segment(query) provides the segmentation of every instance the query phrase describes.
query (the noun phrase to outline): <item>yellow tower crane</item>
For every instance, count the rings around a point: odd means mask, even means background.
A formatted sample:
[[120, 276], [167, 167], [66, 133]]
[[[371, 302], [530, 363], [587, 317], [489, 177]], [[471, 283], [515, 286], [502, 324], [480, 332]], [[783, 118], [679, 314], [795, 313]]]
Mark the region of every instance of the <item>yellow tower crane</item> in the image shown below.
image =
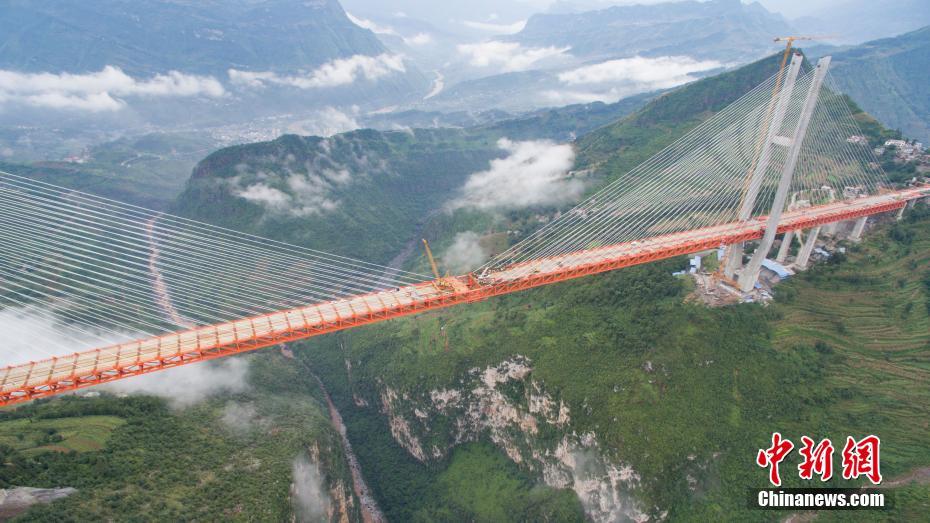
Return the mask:
[[815, 36], [809, 35], [807, 36], [786, 36], [774, 38], [773, 42], [786, 42], [786, 46], [781, 63], [781, 67], [779, 73], [779, 78], [780, 78], [792, 49], [794, 41], [800, 41], [821, 40], [835, 37], [831, 35], [819, 35]]
[[441, 276], [439, 270], [438, 265], [434, 257], [431, 249], [426, 239], [422, 239], [425, 251], [430, 264], [431, 269], [435, 278], [433, 283], [438, 290], [444, 290], [458, 292], [463, 292], [467, 290], [464, 284], [457, 279], [453, 277], [447, 272], [445, 277]]

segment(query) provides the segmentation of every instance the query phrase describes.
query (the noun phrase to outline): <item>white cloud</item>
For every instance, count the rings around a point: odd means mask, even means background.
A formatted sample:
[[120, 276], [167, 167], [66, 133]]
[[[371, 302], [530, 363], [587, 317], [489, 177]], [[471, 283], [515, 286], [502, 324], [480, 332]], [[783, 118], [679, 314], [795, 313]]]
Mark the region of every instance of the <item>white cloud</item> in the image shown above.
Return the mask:
[[464, 273], [475, 269], [481, 265], [487, 259], [488, 254], [480, 244], [480, 238], [478, 234], [470, 231], [457, 234], [454, 239], [452, 244], [445, 252], [442, 257], [444, 265], [452, 271], [458, 274]]
[[226, 94], [222, 84], [213, 77], [183, 74], [177, 71], [172, 71], [145, 79], [135, 79], [116, 67], [107, 66], [98, 72], [82, 74], [60, 73], [22, 73], [0, 69], [0, 104], [11, 104], [42, 108], [61, 109], [71, 109], [94, 112], [119, 110], [126, 105], [126, 97], [193, 97], [197, 96], [220, 97]]
[[[373, 21], [355, 16], [350, 13], [346, 12], [347, 17], [357, 26], [370, 30], [375, 33], [393, 36], [401, 38], [407, 45], [419, 46], [428, 44], [432, 42], [432, 37], [429, 33], [422, 32], [410, 37], [405, 37], [392, 27], [380, 25]], [[395, 17], [402, 18], [396, 14]]]
[[538, 62], [543, 60], [562, 56], [571, 49], [569, 47], [559, 48], [554, 47], [536, 48], [524, 48], [519, 43], [508, 42], [490, 41], [481, 43], [457, 45], [457, 49], [459, 53], [467, 56], [471, 65], [478, 67], [495, 66], [506, 72], [526, 70]]
[[[80, 351], [106, 346], [139, 338], [141, 334], [130, 334], [118, 335], [92, 330], [87, 326], [80, 329], [66, 325], [56, 320], [46, 311], [35, 308], [7, 308], [0, 311], [0, 330], [5, 333], [0, 346], [0, 365], [13, 365], [56, 355], [60, 356]], [[195, 363], [104, 384], [93, 388], [118, 393], [147, 394], [166, 398], [174, 407], [185, 407], [219, 391], [243, 391], [247, 386], [248, 361], [242, 358], [230, 358], [224, 360]]]
[[288, 127], [288, 131], [295, 134], [328, 137], [341, 133], [357, 129], [361, 127], [356, 118], [359, 108], [355, 105], [345, 111], [329, 106], [315, 112], [310, 118], [293, 123]]
[[[494, 34], [513, 34], [521, 31], [526, 27], [527, 20], [521, 20], [510, 24], [504, 24], [484, 22], [466, 21], [461, 22], [467, 27]], [[496, 19], [496, 17], [492, 17], [492, 19]]]
[[500, 139], [497, 146], [509, 153], [505, 158], [491, 160], [489, 170], [473, 173], [463, 186], [461, 197], [451, 203], [450, 208], [471, 207], [482, 209], [496, 209], [519, 208], [537, 205], [554, 205], [576, 200], [584, 190], [582, 182], [569, 176], [568, 172], [574, 163], [575, 154], [571, 145], [554, 143], [550, 141], [532, 141], [514, 142], [507, 139]]
[[255, 88], [263, 87], [270, 84], [290, 86], [302, 89], [328, 88], [351, 84], [360, 79], [373, 81], [394, 73], [402, 73], [406, 71], [402, 55], [382, 54], [375, 56], [357, 55], [347, 58], [328, 61], [313, 71], [301, 75], [283, 76], [273, 72], [254, 72], [231, 69], [228, 72], [231, 82], [238, 85]]
[[98, 330], [71, 327], [61, 322], [49, 311], [35, 307], [8, 307], [0, 310], [0, 329], [3, 333], [3, 339], [0, 343], [0, 366], [13, 365], [44, 358], [63, 355], [127, 341], [137, 338], [134, 333], [112, 334]]
[[255, 183], [241, 190], [234, 191], [235, 195], [263, 206], [267, 211], [277, 214], [286, 214], [296, 217], [305, 217], [331, 211], [338, 207], [338, 202], [327, 197], [329, 186], [319, 176], [313, 175], [309, 176], [293, 175], [286, 179], [286, 184], [293, 192], [288, 193], [263, 183]]
[[612, 60], [571, 70], [559, 74], [559, 80], [563, 83], [570, 85], [617, 83], [633, 84], [650, 89], [657, 89], [673, 87], [694, 80], [692, 73], [711, 70], [724, 66], [720, 62], [713, 60], [698, 61], [686, 56], [668, 56], [655, 58], [637, 57]]
[[[349, 184], [352, 180], [352, 175], [346, 167], [338, 166], [321, 168], [315, 167], [309, 162], [302, 167], [294, 164], [293, 158], [284, 159], [284, 173], [280, 174], [257, 171], [249, 182], [243, 182], [242, 178], [245, 173], [245, 165], [240, 170], [241, 174], [226, 181], [234, 195], [262, 206], [270, 213], [298, 218], [322, 214], [335, 210], [340, 203], [332, 197], [333, 189]], [[364, 163], [365, 159], [360, 157], [359, 161]], [[323, 142], [325, 148], [328, 142]]]
[[435, 71], [435, 76], [429, 93], [422, 99], [426, 100], [431, 98], [437, 95], [444, 90], [445, 85], [444, 76], [441, 72]]
[[291, 495], [298, 523], [313, 522], [328, 520], [328, 515], [331, 509], [331, 500], [325, 485], [323, 475], [318, 465], [309, 461], [306, 456], [300, 455], [293, 463], [292, 471], [293, 477], [291, 488]]
[[550, 89], [540, 93], [544, 102], [553, 105], [562, 105], [576, 103], [588, 103], [596, 101], [611, 103], [635, 94], [674, 87], [698, 79], [693, 73], [712, 70], [727, 65], [713, 60], [698, 61], [686, 56], [667, 56], [656, 58], [635, 57], [608, 61], [563, 72], [558, 75], [560, 82], [566, 85], [567, 89]]
[[347, 16], [352, 23], [360, 27], [371, 31], [378, 34], [386, 34], [396, 36], [400, 36], [400, 34], [390, 26], [381, 26], [370, 20], [354, 16], [350, 13], [346, 12]]
[[404, 38], [404, 41], [409, 45], [413, 45], [417, 46], [426, 45], [432, 42], [433, 40], [432, 36], [428, 33], [420, 33], [408, 38]]
[[610, 89], [605, 91], [591, 92], [568, 90], [563, 91], [555, 90], [548, 90], [541, 93], [546, 103], [550, 105], [565, 105], [581, 103], [590, 103], [600, 101], [608, 103], [612, 103], [617, 101], [624, 96], [615, 89]]
[[198, 362], [100, 385], [98, 389], [118, 393], [152, 395], [164, 398], [175, 408], [181, 408], [192, 405], [218, 393], [241, 392], [248, 388], [248, 360], [241, 357], [228, 357], [221, 360]]
[[286, 211], [290, 206], [292, 201], [290, 196], [285, 192], [262, 183], [256, 183], [236, 192], [236, 195], [251, 202], [260, 204], [273, 211]]
[[256, 407], [251, 403], [241, 403], [233, 401], [228, 401], [224, 406], [220, 420], [225, 427], [235, 434], [240, 435], [244, 435], [248, 433], [259, 424], [264, 425], [259, 418]]

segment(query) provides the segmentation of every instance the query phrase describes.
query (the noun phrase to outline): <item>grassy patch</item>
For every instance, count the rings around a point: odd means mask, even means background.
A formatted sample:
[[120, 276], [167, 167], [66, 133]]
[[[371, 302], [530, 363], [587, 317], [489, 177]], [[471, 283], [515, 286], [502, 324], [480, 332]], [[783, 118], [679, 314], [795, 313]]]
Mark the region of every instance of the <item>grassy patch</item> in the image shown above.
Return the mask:
[[31, 419], [10, 420], [0, 423], [0, 444], [7, 445], [28, 455], [49, 451], [64, 451], [85, 452], [99, 450], [104, 447], [112, 432], [126, 422], [122, 419], [114, 416], [83, 416], [79, 417], [35, 420]]

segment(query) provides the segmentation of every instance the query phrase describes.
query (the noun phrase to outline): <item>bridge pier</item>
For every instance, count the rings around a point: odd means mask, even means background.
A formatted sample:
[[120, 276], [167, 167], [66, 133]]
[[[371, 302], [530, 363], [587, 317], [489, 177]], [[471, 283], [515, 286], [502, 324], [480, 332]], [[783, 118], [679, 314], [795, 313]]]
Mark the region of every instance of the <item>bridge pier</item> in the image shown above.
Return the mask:
[[791, 245], [794, 239], [794, 231], [789, 231], [784, 234], [778, 253], [776, 257], [776, 262], [783, 263], [787, 257], [789, 253]]
[[833, 222], [822, 226], [821, 232], [826, 235], [835, 236], [837, 231], [838, 226], [838, 222]]
[[900, 222], [903, 218], [905, 210], [907, 206], [903, 207], [901, 207], [896, 214], [896, 220]]
[[806, 270], [809, 259], [816, 245], [816, 241], [821, 230], [821, 226], [818, 226], [811, 229], [806, 240], [803, 244], [794, 265], [798, 270]]
[[864, 231], [868, 218], [867, 216], [863, 216], [856, 221], [852, 231], [849, 237], [850, 240], [854, 242], [859, 242]]
[[737, 269], [742, 266], [744, 251], [744, 242], [740, 242], [730, 245], [726, 251], [724, 265], [724, 273], [728, 278], [733, 279]]

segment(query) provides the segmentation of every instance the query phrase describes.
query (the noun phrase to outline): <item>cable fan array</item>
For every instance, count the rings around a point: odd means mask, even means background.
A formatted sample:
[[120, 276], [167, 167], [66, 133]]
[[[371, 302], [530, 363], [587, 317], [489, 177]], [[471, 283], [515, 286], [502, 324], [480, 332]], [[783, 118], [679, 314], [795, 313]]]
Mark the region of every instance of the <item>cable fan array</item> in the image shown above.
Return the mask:
[[31, 347], [27, 353], [13, 355], [25, 360], [36, 358], [35, 350], [45, 356], [107, 345], [378, 290], [430, 280], [427, 276], [286, 244], [90, 195], [0, 171], [0, 312], [11, 320], [4, 323], [7, 345]]
[[[780, 78], [774, 75], [631, 171], [619, 177], [580, 203], [486, 263], [476, 272], [485, 274], [523, 263], [530, 270], [528, 261], [624, 243], [637, 242], [665, 235], [737, 222], [748, 179], [758, 159], [762, 140], [772, 119], [773, 93], [778, 93]], [[794, 173], [788, 205], [801, 206], [876, 193], [885, 183], [885, 176], [861, 132], [845, 99], [829, 82], [824, 81]], [[789, 147], [772, 145], [770, 160], [765, 168], [750, 219], [769, 214], [788, 153]], [[777, 136], [791, 137], [800, 119], [803, 104], [814, 79], [814, 71], [797, 77], [793, 91], [785, 91], [786, 108]]]

